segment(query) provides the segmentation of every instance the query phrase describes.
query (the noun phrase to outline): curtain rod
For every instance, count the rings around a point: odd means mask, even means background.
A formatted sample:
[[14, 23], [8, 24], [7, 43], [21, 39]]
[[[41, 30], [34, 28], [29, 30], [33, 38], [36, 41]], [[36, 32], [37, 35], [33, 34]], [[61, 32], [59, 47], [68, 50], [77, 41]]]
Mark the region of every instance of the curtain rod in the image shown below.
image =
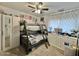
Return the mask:
[[75, 8], [77, 9], [67, 10], [60, 12], [55, 13], [50, 16], [53, 16], [59, 14], [67, 13], [72, 12], [78, 10], [79, 10], [79, 8]]

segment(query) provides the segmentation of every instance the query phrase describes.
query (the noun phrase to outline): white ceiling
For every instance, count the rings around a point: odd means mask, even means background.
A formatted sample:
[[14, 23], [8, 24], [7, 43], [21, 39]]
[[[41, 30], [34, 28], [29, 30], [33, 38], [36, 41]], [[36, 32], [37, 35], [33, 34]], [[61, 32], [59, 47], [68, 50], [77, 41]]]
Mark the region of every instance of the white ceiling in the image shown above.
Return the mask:
[[[44, 3], [47, 7], [48, 5], [49, 11], [44, 13], [44, 14], [49, 15], [51, 13], [58, 12], [58, 10], [63, 9], [65, 10], [77, 8], [79, 7], [79, 2], [44, 2]], [[30, 8], [25, 6], [26, 4], [27, 6], [27, 2], [0, 2], [0, 5], [7, 6], [5, 7], [13, 8], [13, 9], [21, 11], [27, 13], [35, 15], [38, 15], [34, 13], [31, 11], [34, 10]]]

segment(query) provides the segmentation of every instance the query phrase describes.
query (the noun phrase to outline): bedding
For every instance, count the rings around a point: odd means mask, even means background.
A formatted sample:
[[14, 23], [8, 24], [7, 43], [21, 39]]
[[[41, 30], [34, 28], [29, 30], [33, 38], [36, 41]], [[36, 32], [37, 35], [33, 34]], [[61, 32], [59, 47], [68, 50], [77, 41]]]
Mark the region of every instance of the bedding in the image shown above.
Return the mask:
[[31, 35], [28, 37], [30, 42], [31, 42], [32, 45], [37, 43], [41, 40], [43, 40], [43, 39], [42, 35], [36, 35], [38, 36]]
[[27, 26], [27, 29], [30, 30], [35, 31], [40, 30], [40, 26]]

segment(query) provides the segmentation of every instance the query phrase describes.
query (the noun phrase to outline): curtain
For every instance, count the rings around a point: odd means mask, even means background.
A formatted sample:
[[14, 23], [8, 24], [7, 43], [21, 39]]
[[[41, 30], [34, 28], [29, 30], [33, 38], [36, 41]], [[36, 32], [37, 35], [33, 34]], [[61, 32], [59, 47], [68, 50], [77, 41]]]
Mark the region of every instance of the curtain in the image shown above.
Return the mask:
[[[79, 13], [78, 15], [79, 11], [75, 11], [73, 12], [72, 12], [60, 14], [61, 16], [61, 18], [59, 18], [60, 22], [58, 24], [58, 19], [57, 19], [53, 17], [52, 18], [48, 25], [48, 31], [50, 31], [50, 26], [51, 28], [52, 26], [52, 30], [51, 31], [54, 31], [54, 28], [58, 28], [56, 27], [62, 28], [63, 32], [71, 33], [72, 30], [79, 30]], [[56, 14], [56, 16], [57, 16], [57, 15]]]

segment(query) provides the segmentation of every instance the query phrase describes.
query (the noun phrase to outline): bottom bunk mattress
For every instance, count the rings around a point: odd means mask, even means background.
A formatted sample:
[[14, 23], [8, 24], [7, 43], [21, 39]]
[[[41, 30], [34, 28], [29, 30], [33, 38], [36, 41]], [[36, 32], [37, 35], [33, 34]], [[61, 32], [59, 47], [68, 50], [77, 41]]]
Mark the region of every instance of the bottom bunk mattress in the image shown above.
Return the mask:
[[[44, 40], [43, 36], [41, 35], [37, 35], [33, 36], [35, 35], [31, 35], [28, 37], [30, 42], [31, 42], [32, 45], [37, 43], [42, 40]], [[44, 35], [44, 37], [45, 37], [45, 36]]]

